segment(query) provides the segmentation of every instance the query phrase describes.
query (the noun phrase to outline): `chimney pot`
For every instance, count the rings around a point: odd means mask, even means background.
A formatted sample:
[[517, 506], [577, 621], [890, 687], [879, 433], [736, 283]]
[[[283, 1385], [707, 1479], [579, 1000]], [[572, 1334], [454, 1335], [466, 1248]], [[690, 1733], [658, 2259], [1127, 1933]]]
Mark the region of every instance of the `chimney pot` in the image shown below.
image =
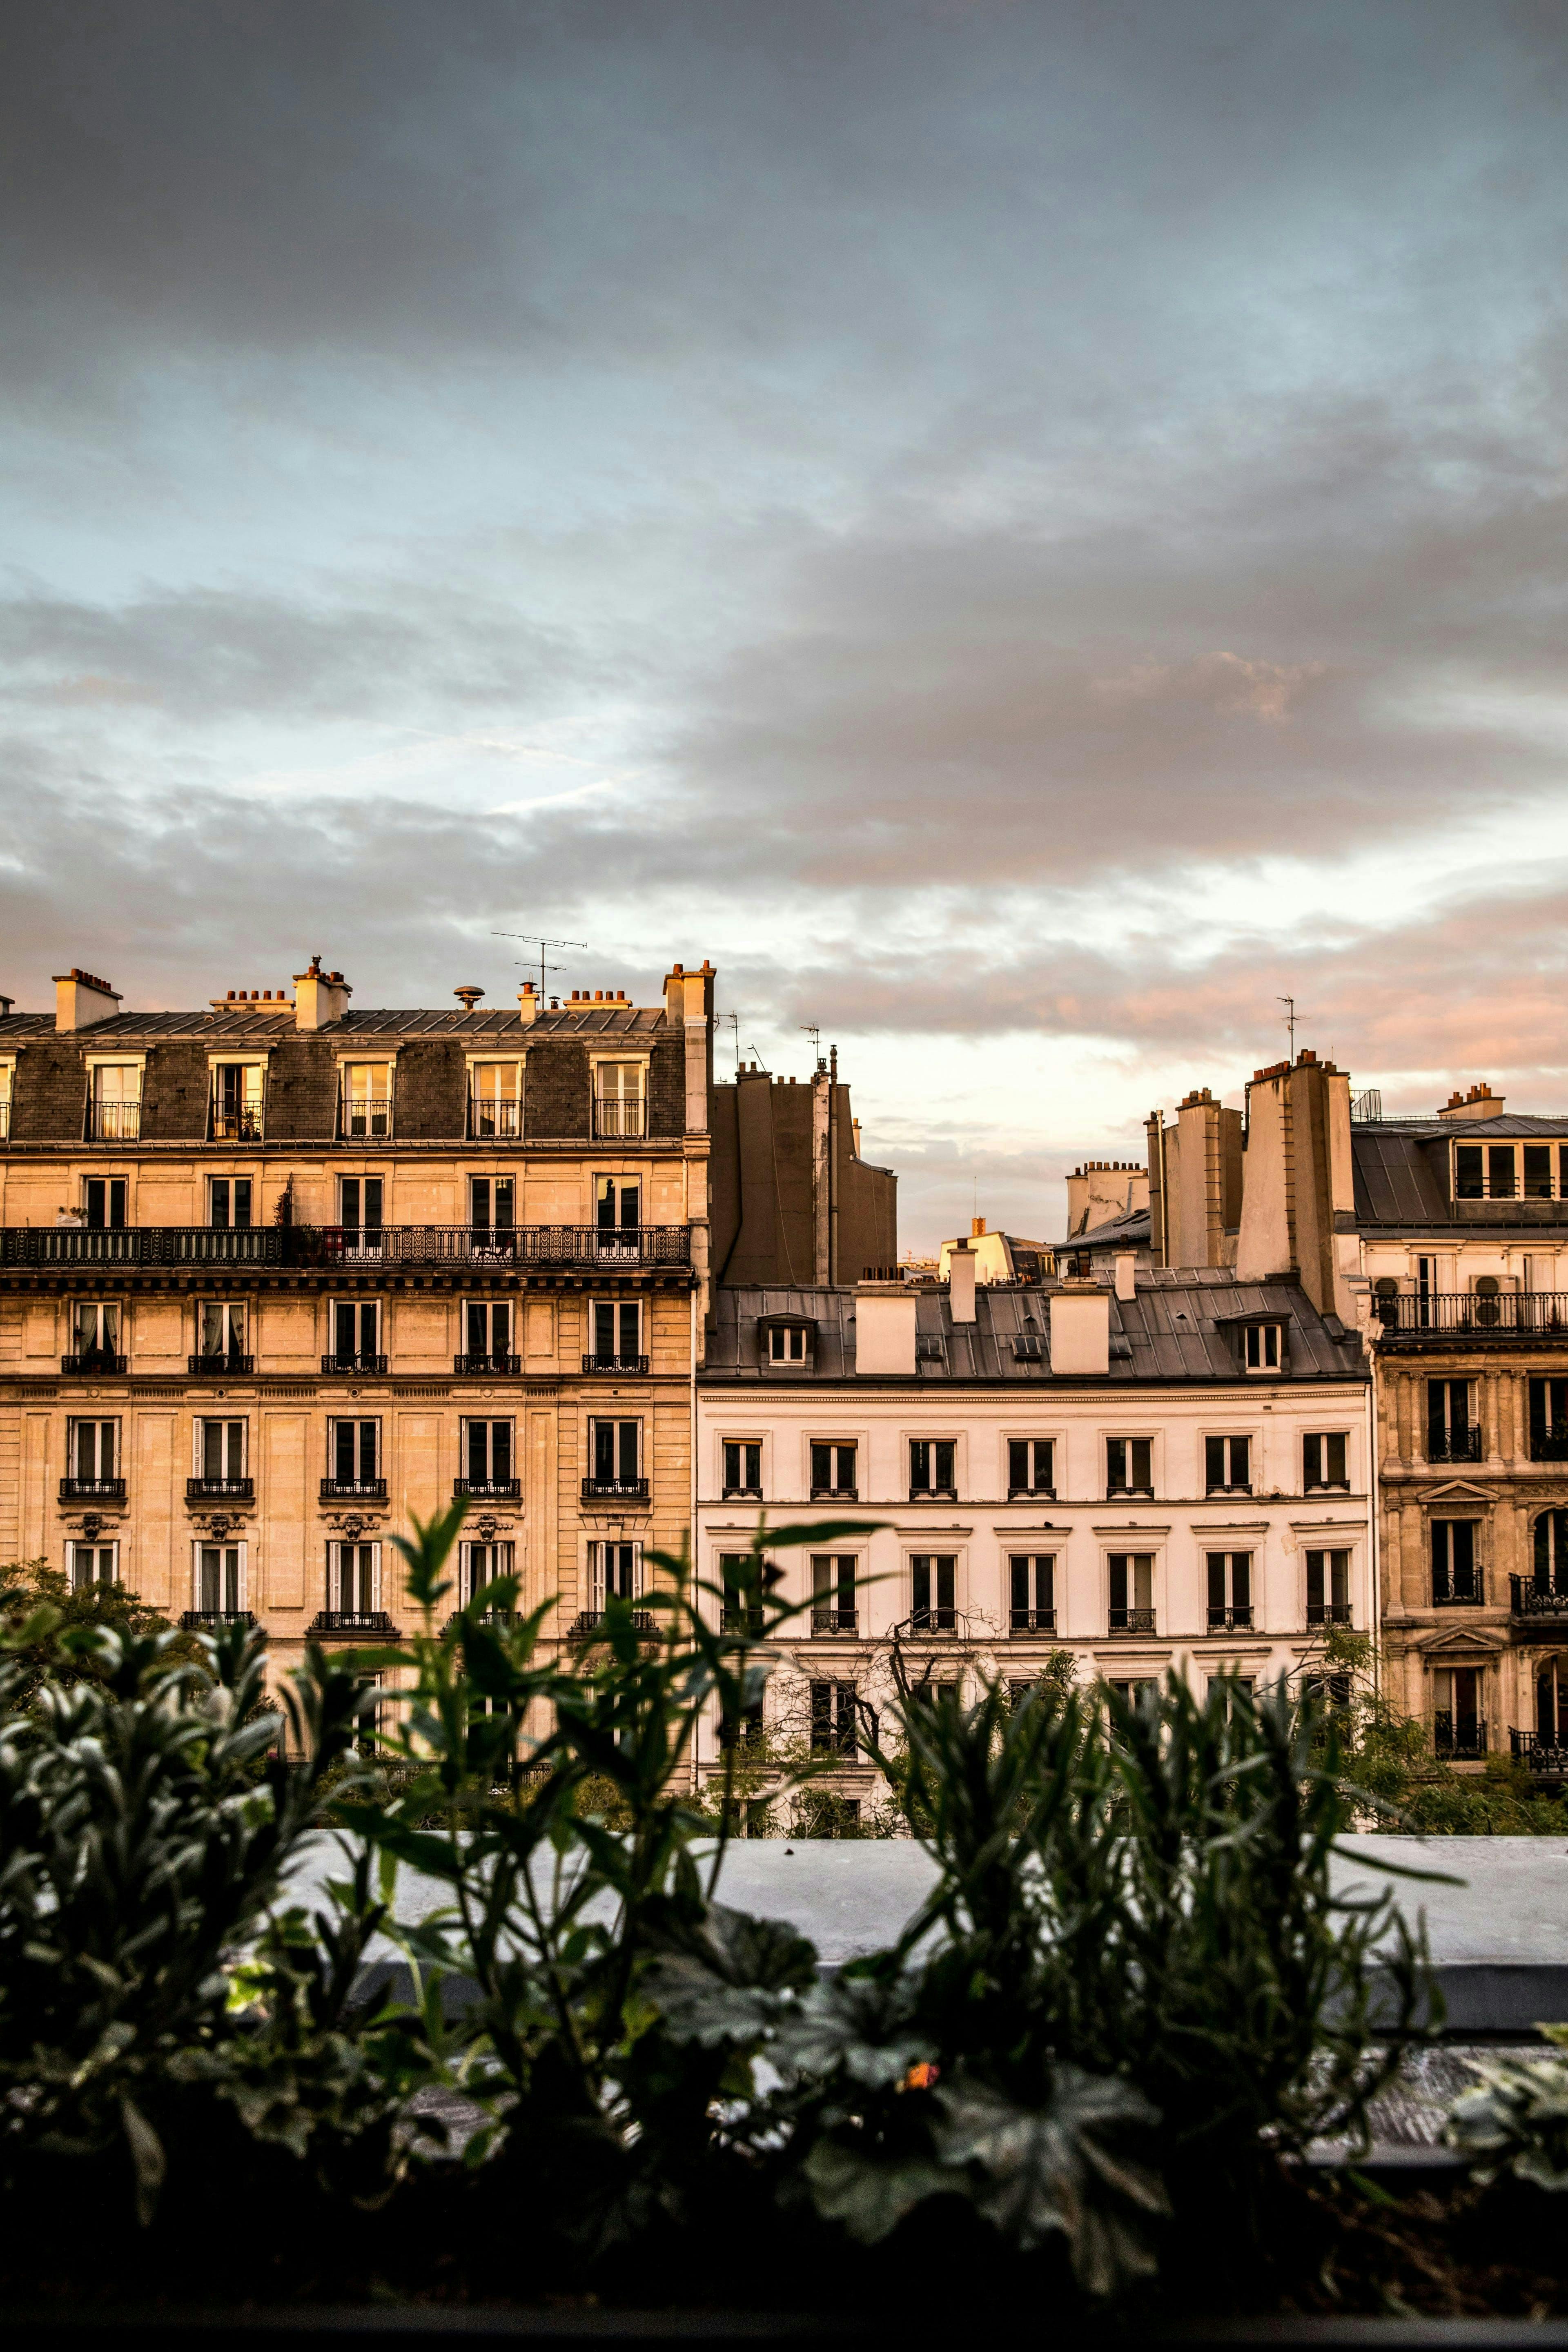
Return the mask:
[[986, 1220], [982, 1217], [972, 1217], [971, 1234], [972, 1238], [982, 1236], [986, 1233]]

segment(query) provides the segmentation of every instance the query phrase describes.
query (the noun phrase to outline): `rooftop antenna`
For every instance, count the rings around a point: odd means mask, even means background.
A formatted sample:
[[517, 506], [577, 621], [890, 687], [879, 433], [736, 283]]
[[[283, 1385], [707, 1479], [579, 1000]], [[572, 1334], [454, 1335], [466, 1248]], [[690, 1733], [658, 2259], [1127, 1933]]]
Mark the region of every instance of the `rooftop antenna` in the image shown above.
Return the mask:
[[542, 1006], [545, 994], [545, 974], [548, 970], [564, 970], [564, 966], [546, 964], [544, 952], [550, 946], [585, 949], [587, 943], [554, 939], [545, 939], [536, 935], [512, 934], [495, 930], [491, 935], [514, 939], [540, 948], [540, 999]]
[[812, 1036], [814, 1061], [816, 1067], [820, 1068], [822, 1064], [820, 1045], [821, 1029], [818, 1024], [799, 1024], [803, 1033]]
[[1277, 1001], [1286, 1003], [1288, 1009], [1287, 1014], [1281, 1018], [1288, 1029], [1289, 1057], [1293, 1064], [1295, 1057], [1295, 1047], [1294, 1041], [1297, 1024], [1296, 1001], [1291, 995], [1277, 995]]
[[717, 1013], [716, 1020], [722, 1023], [727, 1023], [731, 1026], [733, 1038], [736, 1069], [740, 1069], [739, 1023], [743, 1016], [737, 1011]]

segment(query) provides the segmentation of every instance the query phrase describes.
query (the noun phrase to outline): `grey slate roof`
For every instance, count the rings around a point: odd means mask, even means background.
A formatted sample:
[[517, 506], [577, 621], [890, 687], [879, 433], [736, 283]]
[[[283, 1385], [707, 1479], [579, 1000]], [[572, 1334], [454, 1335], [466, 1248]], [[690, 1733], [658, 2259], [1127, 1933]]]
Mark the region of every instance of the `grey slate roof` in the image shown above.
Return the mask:
[[1568, 1203], [1519, 1199], [1510, 1202], [1455, 1202], [1449, 1197], [1448, 1147], [1453, 1140], [1473, 1143], [1568, 1137], [1568, 1116], [1561, 1119], [1507, 1116], [1477, 1122], [1352, 1122], [1352, 1138], [1356, 1223], [1363, 1232], [1412, 1233], [1458, 1236], [1548, 1228], [1568, 1233]]
[[1119, 1216], [1053, 1245], [1058, 1251], [1066, 1253], [1108, 1249], [1133, 1250], [1150, 1245], [1152, 1235], [1151, 1211], [1144, 1209], [1125, 1211]]
[[[667, 1025], [664, 1009], [606, 1004], [571, 1005], [541, 1013], [526, 1029], [515, 1010], [358, 1010], [314, 1033], [351, 1046], [357, 1038], [451, 1037], [516, 1044], [525, 1039], [595, 1034], [645, 1036]], [[237, 1005], [218, 1011], [122, 1013], [72, 1034], [86, 1046], [175, 1037], [260, 1042], [295, 1034], [293, 1009], [287, 1003]], [[56, 1033], [53, 1013], [14, 1013], [0, 1020], [0, 1043]]]
[[[1109, 1299], [1110, 1342], [1110, 1382], [1236, 1381], [1240, 1375], [1230, 1329], [1237, 1318], [1276, 1315], [1289, 1323], [1288, 1368], [1277, 1377], [1290, 1381], [1367, 1377], [1360, 1343], [1332, 1318], [1324, 1321], [1300, 1288], [1285, 1281], [1239, 1283], [1228, 1269], [1141, 1272], [1133, 1300]], [[813, 1381], [854, 1381], [855, 1292], [847, 1288], [779, 1286], [719, 1288], [702, 1384], [766, 1386]], [[1060, 1285], [979, 1286], [973, 1325], [953, 1325], [947, 1286], [916, 1286], [917, 1342], [936, 1341], [941, 1352], [918, 1361], [915, 1382], [952, 1381], [1048, 1386], [1050, 1302]], [[764, 1365], [759, 1327], [773, 1316], [806, 1319], [816, 1326], [815, 1365]], [[1033, 1330], [1046, 1341], [1042, 1360], [1016, 1356], [1014, 1339]]]

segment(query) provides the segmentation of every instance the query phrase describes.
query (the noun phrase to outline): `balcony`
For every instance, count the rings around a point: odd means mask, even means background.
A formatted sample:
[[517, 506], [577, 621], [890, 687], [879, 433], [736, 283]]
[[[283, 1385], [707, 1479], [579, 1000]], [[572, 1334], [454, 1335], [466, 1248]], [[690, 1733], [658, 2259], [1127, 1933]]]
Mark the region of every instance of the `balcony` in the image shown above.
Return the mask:
[[760, 1608], [725, 1607], [721, 1612], [721, 1629], [723, 1633], [762, 1635], [765, 1627], [765, 1612]]
[[936, 1607], [914, 1610], [909, 1621], [910, 1631], [915, 1635], [951, 1634], [956, 1632], [958, 1613], [954, 1608]]
[[1227, 1497], [1246, 1498], [1251, 1496], [1254, 1492], [1251, 1482], [1240, 1484], [1210, 1484], [1205, 1486], [1205, 1496], [1209, 1499], [1220, 1499]]
[[1026, 1500], [1056, 1501], [1057, 1494], [1054, 1486], [1047, 1485], [1008, 1486], [1007, 1496], [1008, 1501]]
[[910, 1486], [909, 1498], [911, 1503], [930, 1501], [957, 1502], [956, 1486]]
[[647, 1504], [649, 1497], [649, 1482], [646, 1477], [631, 1478], [587, 1478], [582, 1480], [582, 1500], [622, 1500]]
[[595, 1225], [486, 1226], [458, 1225], [193, 1227], [11, 1226], [0, 1230], [0, 1266], [96, 1271], [107, 1265], [153, 1268], [245, 1265], [337, 1272], [361, 1263], [376, 1266], [457, 1267], [501, 1265], [544, 1269], [685, 1270], [691, 1263], [690, 1227], [684, 1224], [600, 1227]]
[[1434, 1717], [1434, 1752], [1441, 1759], [1454, 1761], [1475, 1761], [1483, 1759], [1488, 1752], [1488, 1725], [1483, 1717], [1465, 1716], [1455, 1717], [1445, 1711], [1437, 1711]]
[[258, 1143], [263, 1140], [263, 1120], [259, 1106], [221, 1107], [215, 1099], [210, 1111], [209, 1137], [212, 1141]]
[[186, 1502], [208, 1501], [251, 1502], [254, 1498], [254, 1480], [247, 1476], [215, 1477], [195, 1476], [186, 1480]]
[[[601, 1609], [581, 1612], [572, 1623], [571, 1633], [574, 1639], [595, 1635], [605, 1623], [606, 1612]], [[653, 1634], [654, 1622], [650, 1614], [641, 1612], [632, 1612], [630, 1618], [631, 1630], [641, 1635]]]
[[127, 1372], [128, 1360], [125, 1355], [97, 1349], [77, 1354], [63, 1356], [60, 1360], [62, 1374], [80, 1377], [123, 1376]]
[[595, 1138], [606, 1139], [641, 1139], [646, 1132], [645, 1106], [642, 1098], [603, 1097], [595, 1097], [593, 1105], [593, 1130]]
[[132, 1142], [139, 1140], [141, 1101], [116, 1101], [92, 1102], [89, 1107], [87, 1140], [100, 1142]]
[[389, 1613], [382, 1610], [358, 1612], [322, 1611], [311, 1622], [307, 1631], [310, 1638], [373, 1637], [395, 1640], [401, 1637]]
[[393, 1107], [391, 1095], [368, 1097], [341, 1097], [340, 1102], [339, 1140], [390, 1140], [393, 1131]]
[[1207, 1630], [1209, 1633], [1253, 1630], [1254, 1613], [1251, 1604], [1230, 1608], [1210, 1607], [1207, 1611]]
[[126, 1498], [126, 1482], [123, 1477], [98, 1478], [62, 1478], [59, 1486], [59, 1500], [62, 1504], [92, 1502], [122, 1504]]
[[1510, 1577], [1510, 1614], [1516, 1618], [1558, 1620], [1568, 1619], [1568, 1590], [1555, 1590], [1549, 1586], [1538, 1584], [1531, 1579], [1514, 1575]]
[[253, 1373], [254, 1360], [251, 1356], [233, 1352], [193, 1353], [188, 1359], [188, 1370], [191, 1376], [221, 1377], [249, 1377]]
[[727, 1501], [736, 1499], [763, 1501], [764, 1489], [759, 1485], [725, 1485], [721, 1490], [721, 1500]]
[[1108, 1631], [1112, 1635], [1152, 1635], [1156, 1632], [1154, 1609], [1125, 1608], [1111, 1608], [1108, 1612]]
[[521, 1100], [470, 1096], [468, 1106], [468, 1139], [475, 1141], [513, 1141], [521, 1139], [522, 1132], [522, 1108]]
[[190, 1610], [183, 1612], [180, 1621], [181, 1629], [185, 1631], [215, 1633], [226, 1626], [234, 1624], [254, 1625], [256, 1622], [253, 1612], [247, 1610], [218, 1611]]
[[1309, 1628], [1327, 1626], [1352, 1626], [1352, 1613], [1351, 1603], [1345, 1602], [1308, 1603], [1306, 1620]]
[[370, 1376], [378, 1378], [386, 1374], [389, 1360], [383, 1354], [353, 1353], [345, 1355], [325, 1354], [321, 1359], [321, 1372], [326, 1375], [339, 1377]]
[[454, 1358], [454, 1373], [458, 1375], [517, 1377], [521, 1370], [521, 1360], [517, 1355], [504, 1353], [477, 1354], [458, 1354]]
[[453, 1491], [454, 1498], [516, 1503], [521, 1500], [521, 1480], [515, 1479], [479, 1480], [458, 1478], [454, 1480]]
[[1562, 1344], [1568, 1336], [1568, 1292], [1508, 1292], [1483, 1297], [1471, 1293], [1374, 1297], [1370, 1303], [1374, 1329], [1383, 1346], [1442, 1347], [1461, 1343]]
[[810, 1490], [811, 1501], [827, 1500], [854, 1503], [858, 1501], [858, 1486], [841, 1487], [813, 1486]]
[[1553, 1462], [1568, 1461], [1568, 1431], [1548, 1430], [1539, 1424], [1531, 1426], [1530, 1437], [1530, 1458], [1534, 1461]]
[[1532, 1773], [1559, 1778], [1568, 1777], [1568, 1745], [1542, 1740], [1537, 1732], [1510, 1728], [1510, 1749], [1515, 1759], [1524, 1763]]
[[386, 1501], [387, 1486], [384, 1477], [342, 1479], [328, 1477], [321, 1481], [320, 1496], [321, 1501], [356, 1501], [383, 1502]]
[[1485, 1605], [1485, 1580], [1482, 1566], [1477, 1562], [1468, 1580], [1461, 1586], [1434, 1581], [1432, 1606], [1438, 1607]]
[[1116, 1501], [1130, 1499], [1153, 1499], [1154, 1491], [1152, 1485], [1136, 1486], [1132, 1485], [1108, 1485], [1106, 1491], [1106, 1500]]
[[648, 1373], [649, 1360], [647, 1355], [616, 1355], [584, 1354], [581, 1366], [584, 1375], [619, 1375], [626, 1377], [643, 1377]]
[[1014, 1609], [1010, 1612], [1009, 1626], [1011, 1633], [1016, 1636], [1043, 1633], [1054, 1633], [1057, 1629], [1057, 1613], [1054, 1609], [1045, 1610]]
[[852, 1609], [814, 1608], [811, 1612], [810, 1631], [813, 1637], [856, 1637], [858, 1631], [858, 1612]]
[[1429, 1463], [1478, 1463], [1485, 1459], [1483, 1434], [1479, 1427], [1445, 1432], [1437, 1430], [1428, 1431], [1425, 1456]]

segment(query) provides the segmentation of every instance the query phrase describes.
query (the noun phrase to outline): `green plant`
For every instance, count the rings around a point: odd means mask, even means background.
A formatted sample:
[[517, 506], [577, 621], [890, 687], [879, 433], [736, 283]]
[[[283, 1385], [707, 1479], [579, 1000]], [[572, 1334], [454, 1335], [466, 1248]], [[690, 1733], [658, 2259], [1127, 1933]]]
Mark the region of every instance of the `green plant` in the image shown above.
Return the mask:
[[[1478, 2083], [1451, 2106], [1445, 2134], [1449, 2145], [1467, 2156], [1482, 2181], [1493, 2181], [1504, 2168], [1538, 2188], [1554, 2192], [1568, 2189], [1568, 2056], [1556, 2052], [1528, 2058], [1500, 2057], [1470, 2061]], [[1545, 2039], [1568, 2050], [1568, 2026], [1546, 2025], [1538, 2029]]]
[[0, 1615], [8, 1634], [5, 1646], [13, 1678], [6, 1684], [5, 1706], [27, 1706], [47, 1679], [60, 1687], [104, 1677], [104, 1654], [97, 1644], [67, 1638], [87, 1629], [117, 1630], [137, 1637], [169, 1634], [168, 1661], [196, 1662], [202, 1654], [194, 1637], [175, 1634], [167, 1619], [122, 1584], [97, 1581], [74, 1586], [65, 1573], [42, 1558], [0, 1566]]

